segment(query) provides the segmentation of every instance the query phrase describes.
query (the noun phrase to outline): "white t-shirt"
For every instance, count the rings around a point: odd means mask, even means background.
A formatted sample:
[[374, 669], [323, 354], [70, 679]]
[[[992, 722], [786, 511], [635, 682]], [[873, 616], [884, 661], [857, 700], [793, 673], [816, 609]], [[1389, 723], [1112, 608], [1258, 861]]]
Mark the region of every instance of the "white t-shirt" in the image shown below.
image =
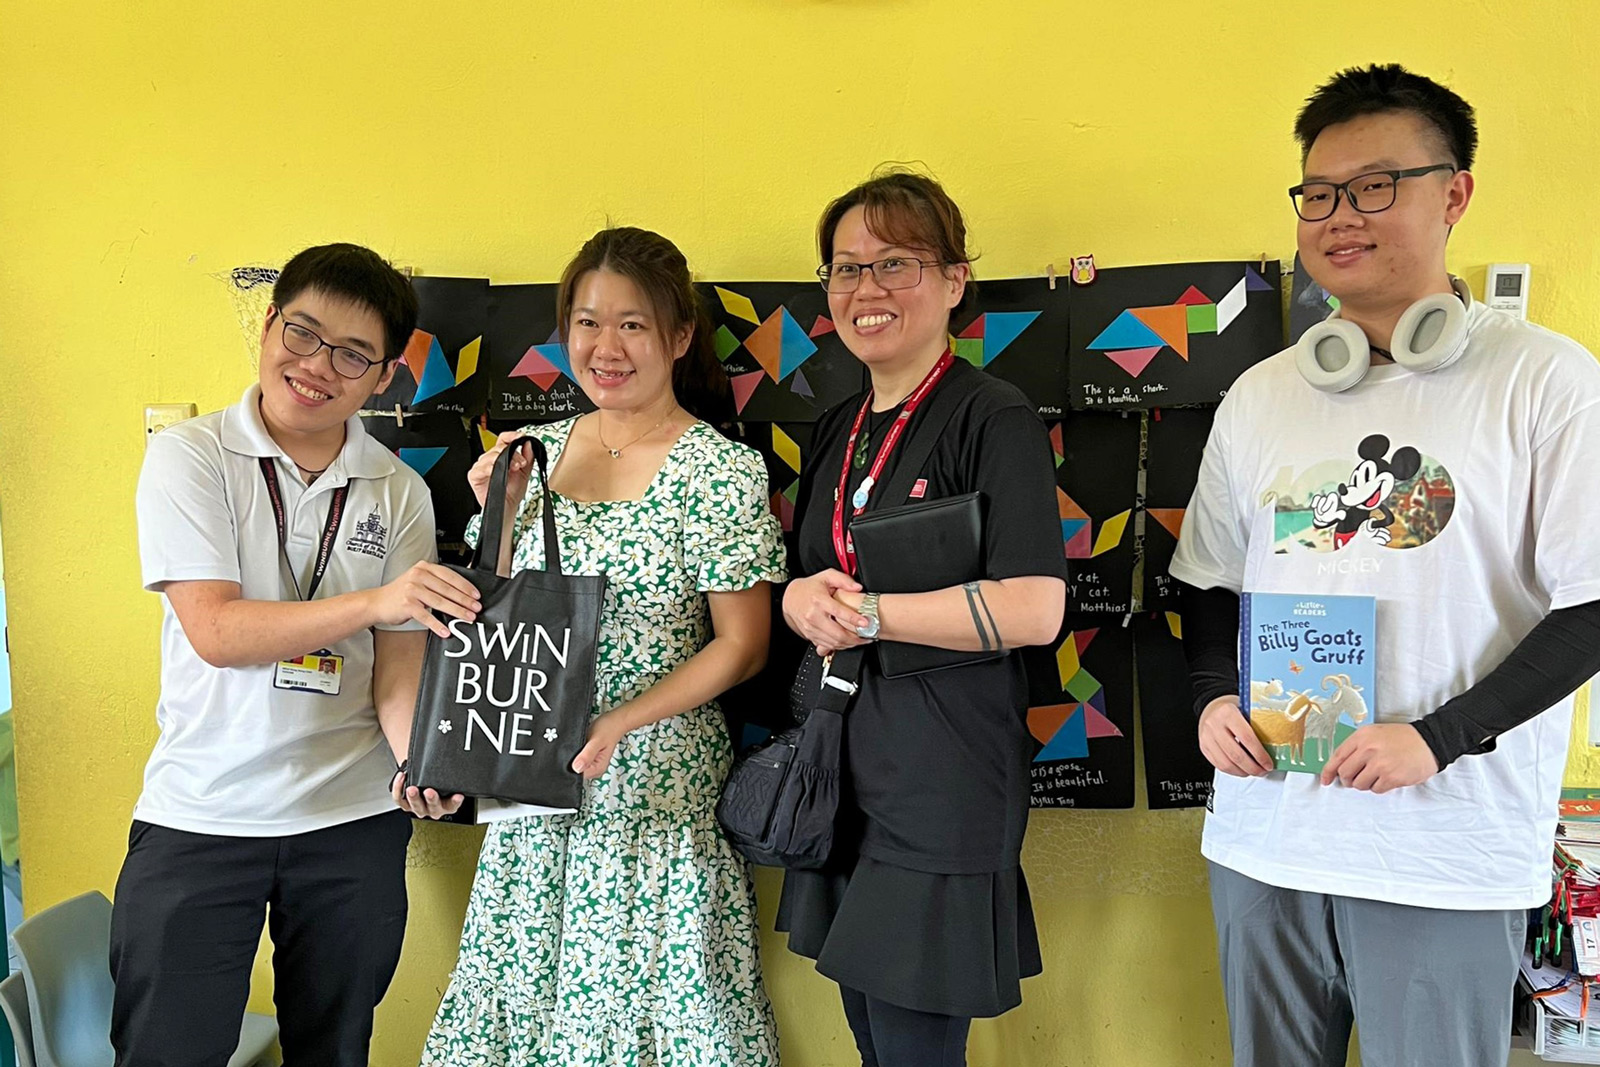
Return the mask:
[[[1292, 351], [1279, 354], [1243, 374], [1219, 408], [1170, 572], [1195, 587], [1311, 595], [1371, 595], [1377, 599], [1375, 720], [1415, 721], [1473, 685], [1499, 664], [1548, 612], [1600, 599], [1600, 478], [1600, 364], [1576, 342], [1480, 305], [1469, 310], [1469, 344], [1459, 361], [1431, 373], [1412, 373], [1397, 365], [1373, 366], [1360, 384], [1342, 395], [1316, 391], [1297, 374]], [[1201, 849], [1211, 861], [1275, 886], [1445, 909], [1505, 909], [1537, 906], [1551, 896], [1550, 855], [1572, 710], [1571, 697], [1500, 737], [1494, 752], [1462, 757], [1424, 784], [1379, 795], [1291, 772], [1246, 779], [1218, 773]], [[1314, 509], [1317, 498], [1346, 514], [1341, 523], [1321, 527]]]
[[[273, 457], [286, 512], [287, 553], [301, 588], [307, 588], [334, 488], [350, 485], [345, 510], [317, 599], [373, 588], [395, 579], [418, 561], [436, 559], [434, 515], [429, 493], [420, 476], [366, 434], [358, 418], [348, 420], [344, 447], [331, 466], [309, 488], [267, 432], [259, 413], [259, 387], [251, 387], [237, 405], [173, 426], [150, 440], [136, 495], [143, 582], [148, 590], [168, 581], [213, 580], [238, 582], [245, 600], [288, 601], [298, 599], [280, 552], [274, 512], [257, 457]], [[157, 711], [160, 735], [148, 763], [135, 819], [183, 831], [242, 837], [280, 836], [321, 829], [394, 809], [387, 787], [395, 766], [377, 723], [372, 695], [373, 635], [365, 629], [331, 646], [344, 660], [341, 690], [336, 696], [274, 688], [274, 666], [213, 668], [196, 654], [169, 603], [163, 598], [161, 691]], [[411, 623], [391, 629], [419, 629]]]

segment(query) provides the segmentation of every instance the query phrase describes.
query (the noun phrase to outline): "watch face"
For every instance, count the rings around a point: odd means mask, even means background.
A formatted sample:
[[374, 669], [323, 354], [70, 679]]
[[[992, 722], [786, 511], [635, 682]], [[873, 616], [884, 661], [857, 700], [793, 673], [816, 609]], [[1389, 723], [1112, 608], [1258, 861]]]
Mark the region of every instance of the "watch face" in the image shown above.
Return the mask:
[[881, 621], [878, 616], [875, 602], [864, 601], [859, 612], [869, 620], [865, 625], [856, 629], [856, 635], [869, 640], [876, 638], [881, 627]]

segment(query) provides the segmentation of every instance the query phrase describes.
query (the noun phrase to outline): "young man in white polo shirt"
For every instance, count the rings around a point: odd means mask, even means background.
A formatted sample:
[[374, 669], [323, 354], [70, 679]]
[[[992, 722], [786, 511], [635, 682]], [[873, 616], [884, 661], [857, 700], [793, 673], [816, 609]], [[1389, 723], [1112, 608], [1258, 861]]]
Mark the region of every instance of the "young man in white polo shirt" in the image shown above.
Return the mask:
[[259, 382], [234, 406], [174, 427], [151, 439], [136, 495], [145, 588], [164, 594], [159, 739], [150, 757], [116, 894], [110, 959], [115, 985], [112, 1036], [119, 1066], [222, 1065], [237, 1043], [264, 911], [269, 914], [282, 1049], [289, 1064], [365, 1065], [375, 1007], [396, 967], [406, 920], [404, 866], [410, 823], [387, 787], [406, 745], [427, 627], [445, 635], [432, 610], [471, 620], [479, 605], [472, 585], [435, 563], [434, 514], [424, 482], [364, 432], [356, 411], [389, 382], [416, 322], [417, 303], [408, 281], [371, 251], [349, 244], [302, 251], [283, 268], [262, 334]]
[[[1477, 133], [1472, 109], [1449, 89], [1393, 65], [1344, 71], [1316, 91], [1297, 119], [1305, 177], [1294, 189], [1300, 261], [1339, 302], [1339, 319], [1243, 375], [1219, 408], [1171, 571], [1186, 587], [1185, 624], [1203, 751], [1219, 772], [1204, 834], [1234, 1056], [1239, 1067], [1344, 1067], [1353, 1019], [1367, 1064], [1413, 1067], [1486, 1067], [1508, 1059], [1512, 995], [1529, 910], [1551, 896], [1551, 846], [1575, 688], [1600, 667], [1600, 557], [1588, 533], [1600, 527], [1600, 365], [1574, 341], [1480, 305], [1446, 272], [1446, 239], [1470, 204]], [[1377, 598], [1375, 717], [1338, 746], [1321, 775], [1271, 773], [1272, 761], [1240, 711], [1237, 654], [1240, 591]]]

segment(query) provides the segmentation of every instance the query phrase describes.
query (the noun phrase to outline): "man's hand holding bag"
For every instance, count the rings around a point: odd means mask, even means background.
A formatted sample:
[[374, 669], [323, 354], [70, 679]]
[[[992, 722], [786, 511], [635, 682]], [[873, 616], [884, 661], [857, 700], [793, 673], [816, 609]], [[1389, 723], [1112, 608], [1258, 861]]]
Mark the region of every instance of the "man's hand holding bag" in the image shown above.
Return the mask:
[[[548, 459], [543, 443], [529, 435], [510, 444], [496, 459], [487, 494], [478, 549], [469, 567], [451, 567], [479, 589], [483, 605], [474, 623], [448, 619], [449, 638], [428, 635], [407, 764], [407, 784], [426, 790], [537, 805], [558, 810], [576, 810], [581, 803], [583, 780], [570, 766], [585, 743], [593, 701], [599, 629], [606, 577], [563, 575], [548, 476]], [[506, 579], [496, 573], [504, 524], [509, 464], [523, 445], [530, 445], [540, 478], [539, 519], [543, 530], [545, 570], [524, 570]]]

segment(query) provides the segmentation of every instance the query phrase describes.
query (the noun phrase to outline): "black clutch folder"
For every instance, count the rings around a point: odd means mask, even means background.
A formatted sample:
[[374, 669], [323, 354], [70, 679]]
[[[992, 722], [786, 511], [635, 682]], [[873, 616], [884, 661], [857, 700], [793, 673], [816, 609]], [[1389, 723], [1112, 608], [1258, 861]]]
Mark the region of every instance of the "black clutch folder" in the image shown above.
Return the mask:
[[[862, 585], [868, 591], [882, 594], [927, 592], [984, 579], [983, 532], [984, 509], [982, 493], [971, 493], [866, 512], [854, 519], [850, 527]], [[877, 646], [881, 674], [895, 678], [996, 659], [1006, 655], [1004, 650], [965, 652], [884, 640]]]

